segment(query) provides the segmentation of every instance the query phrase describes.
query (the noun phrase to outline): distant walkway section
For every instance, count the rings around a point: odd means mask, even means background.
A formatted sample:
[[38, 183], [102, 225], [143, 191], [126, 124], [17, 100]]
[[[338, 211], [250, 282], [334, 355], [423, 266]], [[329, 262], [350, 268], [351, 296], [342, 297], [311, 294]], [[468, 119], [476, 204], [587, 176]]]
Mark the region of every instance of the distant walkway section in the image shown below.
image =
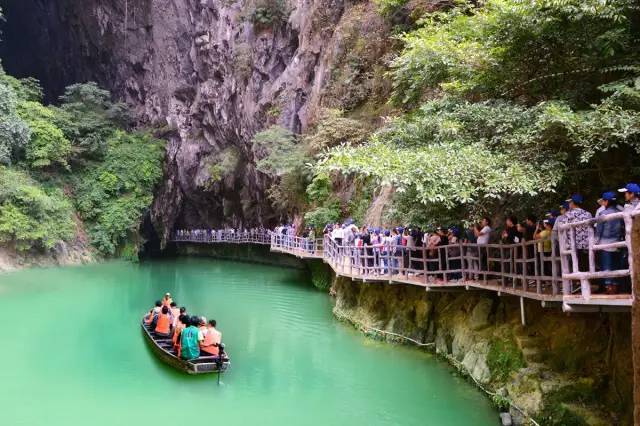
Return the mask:
[[[360, 246], [339, 244], [328, 236], [321, 239], [312, 239], [282, 234], [264, 229], [240, 230], [181, 230], [176, 232], [173, 241], [199, 243], [221, 243], [268, 244], [271, 250], [307, 259], [321, 259], [331, 267], [337, 275], [365, 282], [403, 283], [423, 287], [428, 291], [452, 291], [486, 290], [539, 301], [546, 307], [561, 307], [566, 311], [587, 312], [629, 310], [633, 299], [631, 281], [633, 252], [631, 237], [633, 223], [640, 210], [607, 215], [585, 221], [560, 225], [558, 235], [545, 244], [545, 240], [527, 241], [515, 244], [491, 244], [463, 243], [432, 248], [383, 245]], [[594, 235], [595, 225], [621, 220], [625, 229], [625, 240], [596, 245]], [[614, 249], [621, 253], [621, 260], [609, 270], [598, 270], [596, 260], [602, 253]], [[602, 285], [603, 280], [615, 280], [623, 290], [621, 295], [594, 294], [593, 290]], [[578, 249], [577, 240], [580, 233], [588, 235], [588, 249]]]

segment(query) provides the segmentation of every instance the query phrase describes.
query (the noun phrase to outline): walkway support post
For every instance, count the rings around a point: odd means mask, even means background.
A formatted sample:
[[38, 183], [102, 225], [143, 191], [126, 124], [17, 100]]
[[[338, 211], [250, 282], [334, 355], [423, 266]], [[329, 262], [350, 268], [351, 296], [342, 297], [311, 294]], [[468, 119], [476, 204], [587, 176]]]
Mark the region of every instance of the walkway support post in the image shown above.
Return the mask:
[[632, 306], [632, 352], [634, 383], [634, 425], [640, 425], [640, 299], [640, 232], [640, 216], [632, 220], [631, 218], [625, 220], [626, 229], [631, 228], [631, 245], [628, 254], [632, 285], [632, 295], [633, 299]]
[[526, 319], [524, 301], [524, 297], [521, 296], [520, 299], [521, 318], [521, 320], [522, 326], [526, 326]]

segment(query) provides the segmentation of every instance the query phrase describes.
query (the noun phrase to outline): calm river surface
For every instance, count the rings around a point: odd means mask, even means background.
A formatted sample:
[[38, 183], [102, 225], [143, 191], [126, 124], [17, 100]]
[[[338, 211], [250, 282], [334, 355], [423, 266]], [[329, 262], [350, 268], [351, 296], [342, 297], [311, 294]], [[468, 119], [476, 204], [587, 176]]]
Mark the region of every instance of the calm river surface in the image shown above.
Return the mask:
[[[84, 267], [35, 269], [0, 276], [0, 294], [5, 330], [0, 352], [0, 425], [137, 425], [148, 424], [197, 425], [497, 425], [497, 415], [483, 395], [462, 379], [455, 377], [445, 364], [417, 350], [374, 342], [331, 317], [331, 298], [313, 288], [298, 270], [206, 259], [181, 259], [137, 264], [115, 262]], [[187, 306], [191, 312], [216, 319], [232, 359], [232, 367], [223, 377], [223, 386], [217, 387], [215, 375], [194, 377], [183, 375], [160, 363], [148, 349], [139, 329], [139, 317], [167, 290], [179, 304]]]

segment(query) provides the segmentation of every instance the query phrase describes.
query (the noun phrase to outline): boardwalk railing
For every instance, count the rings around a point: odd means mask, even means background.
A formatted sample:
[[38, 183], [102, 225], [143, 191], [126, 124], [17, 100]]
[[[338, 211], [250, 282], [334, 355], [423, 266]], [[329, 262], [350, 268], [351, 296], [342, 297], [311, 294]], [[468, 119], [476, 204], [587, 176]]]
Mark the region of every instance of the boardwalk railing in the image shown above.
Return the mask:
[[[572, 294], [579, 291], [578, 295], [572, 297], [580, 299], [576, 302], [588, 302], [593, 298], [591, 286], [607, 279], [614, 281], [616, 286], [626, 290], [627, 294], [619, 295], [620, 303], [625, 305], [633, 299], [633, 286], [629, 285], [633, 272], [633, 256], [638, 254], [633, 252], [633, 247], [631, 243], [631, 234], [633, 223], [636, 217], [640, 215], [640, 209], [629, 212], [624, 212], [602, 215], [596, 218], [578, 222], [559, 225], [560, 254], [562, 267], [563, 289], [564, 294]], [[613, 221], [621, 221], [624, 229], [624, 236], [622, 240], [606, 243], [597, 244], [595, 234], [597, 227]], [[577, 249], [576, 233], [579, 228], [586, 229], [588, 237], [588, 249]], [[605, 250], [614, 260], [609, 270], [599, 269], [597, 260], [602, 256]], [[579, 289], [574, 290], [575, 283], [579, 283]]]
[[273, 232], [270, 237], [271, 239], [271, 250], [295, 255], [299, 257], [322, 258], [324, 243], [323, 239], [319, 239], [303, 237], [299, 237], [281, 234]]
[[[589, 310], [582, 305], [630, 307], [633, 295], [628, 285], [633, 270], [628, 259], [632, 259], [631, 230], [634, 217], [640, 215], [640, 210], [606, 215], [582, 222], [559, 225], [558, 239], [528, 241], [515, 244], [452, 244], [433, 248], [399, 246], [387, 244], [379, 244], [364, 247], [338, 243], [327, 237], [323, 239], [299, 237], [263, 230], [236, 231], [232, 230], [193, 230], [175, 232], [174, 241], [206, 243], [238, 243], [269, 244], [272, 251], [282, 252], [304, 258], [319, 258], [331, 266], [336, 274], [365, 281], [388, 281], [422, 286], [429, 290], [446, 289], [452, 287], [479, 288], [539, 300], [545, 303], [562, 302], [564, 310]], [[614, 220], [623, 220], [625, 231], [624, 240], [596, 245], [594, 226]], [[612, 295], [592, 294], [591, 285], [601, 285], [603, 279], [612, 279], [623, 294]], [[616, 252], [616, 267], [611, 270], [598, 270], [598, 260], [604, 250]], [[578, 250], [576, 246], [576, 230], [580, 227], [586, 227], [589, 238], [588, 250]]]
[[469, 286], [490, 289], [541, 300], [554, 301], [562, 301], [561, 287], [560, 258], [557, 254], [556, 244], [549, 240], [530, 241], [512, 245], [496, 244], [457, 244], [434, 247], [411, 247], [383, 244], [361, 247], [350, 245], [339, 245], [327, 237], [324, 242], [323, 258], [338, 274], [364, 280], [379, 281], [400, 282], [423, 286], [429, 289], [452, 286]]
[[242, 231], [234, 230], [179, 230], [174, 233], [172, 241], [177, 242], [212, 243], [225, 243], [248, 244], [257, 244], [270, 245], [272, 232], [264, 229], [258, 229], [256, 230], [246, 230]]

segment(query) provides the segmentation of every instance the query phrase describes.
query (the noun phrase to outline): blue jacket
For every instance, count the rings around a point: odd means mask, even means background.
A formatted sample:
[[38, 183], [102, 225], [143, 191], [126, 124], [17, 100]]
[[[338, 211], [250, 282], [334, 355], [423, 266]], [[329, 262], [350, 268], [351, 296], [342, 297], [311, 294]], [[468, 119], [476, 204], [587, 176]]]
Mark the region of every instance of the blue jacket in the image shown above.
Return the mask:
[[[622, 219], [618, 219], [609, 221], [597, 223], [596, 232], [596, 244], [602, 244], [615, 242], [623, 240], [624, 235], [624, 223]], [[614, 207], [610, 207], [601, 212], [601, 216], [603, 216], [620, 212]]]

